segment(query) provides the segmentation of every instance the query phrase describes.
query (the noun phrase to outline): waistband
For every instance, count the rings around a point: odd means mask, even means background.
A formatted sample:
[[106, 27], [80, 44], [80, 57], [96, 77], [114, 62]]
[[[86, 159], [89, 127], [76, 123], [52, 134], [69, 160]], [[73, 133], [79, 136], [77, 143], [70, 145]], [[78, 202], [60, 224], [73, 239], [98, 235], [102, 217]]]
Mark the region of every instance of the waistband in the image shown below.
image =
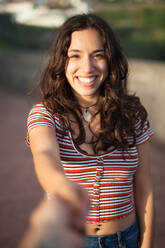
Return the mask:
[[119, 238], [119, 237], [127, 235], [128, 233], [134, 231], [137, 227], [138, 229], [138, 220], [136, 219], [130, 226], [124, 229], [113, 234], [99, 235], [86, 235], [86, 238], [93, 238], [98, 239], [107, 238], [113, 241], [114, 240], [118, 240]]

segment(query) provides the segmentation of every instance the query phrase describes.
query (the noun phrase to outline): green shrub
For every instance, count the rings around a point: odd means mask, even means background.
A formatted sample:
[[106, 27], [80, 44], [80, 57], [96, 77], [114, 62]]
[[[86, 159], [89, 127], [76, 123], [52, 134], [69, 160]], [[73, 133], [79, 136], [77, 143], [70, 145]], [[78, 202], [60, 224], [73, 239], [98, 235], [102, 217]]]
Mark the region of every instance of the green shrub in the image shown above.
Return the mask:
[[[104, 8], [97, 13], [110, 23], [114, 29], [128, 57], [135, 58], [154, 60], [158, 60], [165, 61], [165, 6], [157, 7], [146, 7], [130, 8], [125, 5], [118, 6], [117, 8], [110, 8], [110, 4], [108, 8]], [[19, 49], [44, 50], [49, 48], [56, 35], [57, 29], [51, 29], [39, 27], [16, 24], [13, 20], [11, 16], [7, 14], [0, 14], [0, 49]]]
[[97, 13], [101, 16], [111, 24], [117, 34], [126, 53], [128, 57], [155, 60], [160, 60], [165, 61], [165, 7], [155, 7], [155, 6], [151, 8], [147, 7], [139, 8], [120, 8], [103, 10]]
[[53, 38], [56, 34], [56, 29], [49, 29], [40, 27], [23, 25], [24, 24], [18, 24], [14, 22], [11, 15], [5, 14], [0, 14], [0, 48], [7, 48], [24, 49], [41, 50], [46, 49], [51, 46], [50, 45]]

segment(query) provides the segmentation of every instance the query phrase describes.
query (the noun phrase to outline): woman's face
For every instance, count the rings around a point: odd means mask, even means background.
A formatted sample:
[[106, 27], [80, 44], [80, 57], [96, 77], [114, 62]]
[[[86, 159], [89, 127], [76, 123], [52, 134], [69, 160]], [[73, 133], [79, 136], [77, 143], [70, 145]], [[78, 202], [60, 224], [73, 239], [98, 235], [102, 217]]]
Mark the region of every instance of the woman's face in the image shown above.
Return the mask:
[[66, 62], [65, 71], [66, 77], [74, 92], [74, 93], [79, 100], [83, 99], [95, 102], [98, 96], [99, 92], [99, 88], [106, 78], [108, 73], [107, 62], [103, 45], [103, 42], [99, 33], [99, 32], [94, 29], [84, 29], [86, 30], [77, 31], [73, 32], [71, 36], [71, 43], [68, 49], [68, 57]]

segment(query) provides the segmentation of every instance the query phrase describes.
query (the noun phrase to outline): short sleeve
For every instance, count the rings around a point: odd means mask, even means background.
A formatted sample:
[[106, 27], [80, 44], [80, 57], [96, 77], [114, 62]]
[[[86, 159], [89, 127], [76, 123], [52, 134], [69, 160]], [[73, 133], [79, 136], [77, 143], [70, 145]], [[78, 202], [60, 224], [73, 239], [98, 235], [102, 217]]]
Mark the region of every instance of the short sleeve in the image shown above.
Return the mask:
[[27, 135], [25, 139], [28, 146], [30, 144], [29, 139], [29, 131], [33, 128], [41, 126], [47, 126], [53, 128], [55, 128], [55, 124], [54, 119], [52, 115], [42, 103], [41, 103], [34, 105], [29, 113], [27, 120]]
[[141, 130], [140, 126], [141, 128], [141, 120], [142, 119], [138, 118], [135, 125], [135, 129], [136, 141], [136, 145], [139, 145], [145, 143], [150, 140], [152, 135], [153, 135], [153, 131], [152, 128], [151, 128], [148, 120], [144, 120], [146, 121], [144, 122]]

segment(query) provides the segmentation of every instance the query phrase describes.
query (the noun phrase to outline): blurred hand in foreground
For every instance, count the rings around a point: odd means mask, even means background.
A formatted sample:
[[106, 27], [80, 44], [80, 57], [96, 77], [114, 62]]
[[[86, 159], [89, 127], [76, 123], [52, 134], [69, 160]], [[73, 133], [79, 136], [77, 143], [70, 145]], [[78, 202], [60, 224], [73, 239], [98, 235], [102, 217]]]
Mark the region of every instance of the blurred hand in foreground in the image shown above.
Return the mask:
[[32, 213], [30, 217], [30, 224], [29, 228], [23, 238], [19, 247], [20, 248], [80, 248], [82, 245], [84, 240], [85, 234], [85, 216], [87, 215], [88, 207], [88, 203], [87, 198], [83, 200], [84, 204], [82, 204], [82, 208], [77, 208], [77, 206], [74, 206], [67, 201], [63, 199], [58, 195], [48, 195], [48, 197], [46, 196], [39, 205]]

